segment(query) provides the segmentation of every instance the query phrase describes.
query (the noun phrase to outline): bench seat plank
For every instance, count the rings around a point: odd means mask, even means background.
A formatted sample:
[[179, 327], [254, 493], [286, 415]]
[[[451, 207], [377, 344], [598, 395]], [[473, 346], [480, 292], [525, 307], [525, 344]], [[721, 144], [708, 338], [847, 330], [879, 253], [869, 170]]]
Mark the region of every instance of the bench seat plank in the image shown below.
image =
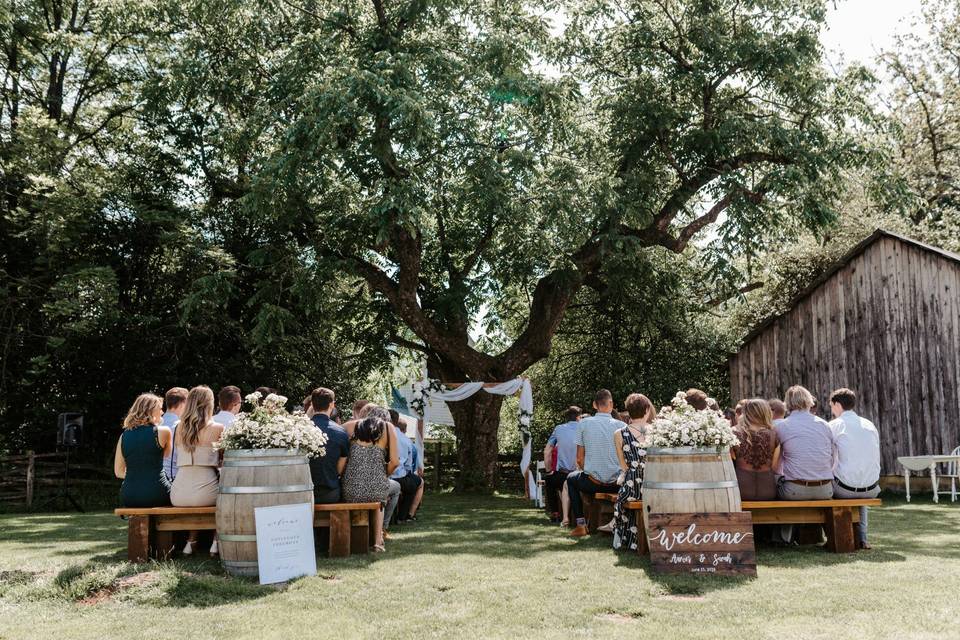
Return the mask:
[[[150, 508], [118, 508], [114, 510], [115, 515], [128, 517], [128, 559], [132, 562], [144, 562], [152, 557], [166, 560], [173, 548], [172, 533], [177, 531], [216, 530], [216, 507], [170, 507]], [[314, 528], [330, 528], [330, 540], [329, 553], [331, 557], [345, 557], [353, 553], [368, 553], [370, 546], [375, 542], [376, 533], [371, 526], [381, 505], [377, 502], [369, 503], [314, 504]]]

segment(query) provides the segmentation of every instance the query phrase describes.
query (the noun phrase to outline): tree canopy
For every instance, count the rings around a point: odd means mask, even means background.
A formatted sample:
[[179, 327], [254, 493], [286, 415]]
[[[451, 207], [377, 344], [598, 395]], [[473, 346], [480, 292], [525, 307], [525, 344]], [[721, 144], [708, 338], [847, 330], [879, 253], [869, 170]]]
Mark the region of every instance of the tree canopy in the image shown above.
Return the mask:
[[[649, 353], [705, 348], [713, 333], [692, 316], [739, 289], [748, 266], [765, 248], [836, 220], [850, 173], [877, 159], [855, 127], [867, 111], [860, 90], [869, 77], [856, 68], [839, 77], [821, 65], [822, 0], [696, 0], [568, 1], [548, 8], [520, 0], [481, 1], [289, 0], [81, 1], [17, 2], [4, 7], [2, 140], [4, 359], [0, 405], [4, 420], [28, 431], [64, 405], [89, 406], [92, 379], [106, 408], [96, 414], [105, 426], [138, 390], [193, 382], [285, 385], [291, 393], [322, 381], [350, 395], [371, 370], [385, 367], [394, 347], [425, 357], [432, 376], [447, 381], [500, 380], [523, 374], [552, 354], [559, 327], [563, 349], [577, 350], [580, 329], [591, 350], [629, 350], [644, 340]], [[492, 485], [501, 398], [482, 394], [453, 407], [464, 488]], [[593, 340], [614, 330], [614, 318], [633, 312], [625, 340]]]

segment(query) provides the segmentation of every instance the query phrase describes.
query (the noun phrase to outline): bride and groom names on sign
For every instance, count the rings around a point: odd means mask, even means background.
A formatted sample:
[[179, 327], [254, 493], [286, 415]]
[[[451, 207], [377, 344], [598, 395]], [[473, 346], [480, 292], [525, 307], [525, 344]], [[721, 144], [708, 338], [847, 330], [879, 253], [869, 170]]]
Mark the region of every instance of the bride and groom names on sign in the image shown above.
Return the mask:
[[751, 514], [747, 513], [702, 513], [698, 514], [649, 514], [649, 540], [652, 566], [655, 570], [662, 573], [707, 573], [756, 575], [756, 563]]

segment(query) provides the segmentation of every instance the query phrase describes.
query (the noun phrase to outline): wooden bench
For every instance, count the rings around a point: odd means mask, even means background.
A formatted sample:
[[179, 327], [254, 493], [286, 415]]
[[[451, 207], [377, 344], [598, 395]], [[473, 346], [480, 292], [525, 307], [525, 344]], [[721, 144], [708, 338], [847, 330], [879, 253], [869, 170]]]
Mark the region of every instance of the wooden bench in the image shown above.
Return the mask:
[[[837, 553], [847, 553], [856, 551], [854, 524], [859, 522], [859, 506], [882, 506], [882, 501], [878, 498], [865, 498], [863, 499], [841, 499], [802, 501], [746, 501], [742, 503], [742, 511], [751, 511], [753, 525], [775, 524], [780, 525], [792, 524], [796, 525], [813, 524], [822, 525], [827, 537], [826, 548]], [[635, 520], [638, 531], [644, 531], [642, 513], [643, 505], [642, 501], [632, 501], [627, 503], [627, 508], [635, 513]], [[617, 494], [597, 493], [595, 502], [616, 503]], [[639, 536], [638, 552], [644, 555], [648, 553], [646, 535]]]
[[[216, 530], [216, 507], [198, 507], [117, 508], [114, 515], [127, 517], [128, 523], [128, 559], [132, 562], [145, 562], [148, 558], [165, 559], [169, 557], [174, 547], [173, 534], [179, 531], [206, 530]], [[314, 528], [329, 528], [328, 556], [333, 557], [345, 557], [351, 554], [366, 553], [375, 542], [376, 532], [372, 526], [381, 503], [354, 503], [314, 504]]]

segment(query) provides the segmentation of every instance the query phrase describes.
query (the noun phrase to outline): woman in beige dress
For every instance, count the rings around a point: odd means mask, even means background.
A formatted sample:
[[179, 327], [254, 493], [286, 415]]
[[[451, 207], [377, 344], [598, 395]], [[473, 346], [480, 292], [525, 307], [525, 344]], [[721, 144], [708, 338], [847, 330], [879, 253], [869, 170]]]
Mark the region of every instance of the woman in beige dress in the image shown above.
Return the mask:
[[[183, 507], [216, 506], [219, 489], [219, 477], [218, 470], [221, 460], [220, 452], [212, 446], [219, 441], [224, 427], [212, 420], [214, 409], [214, 394], [208, 386], [197, 386], [190, 390], [175, 436], [175, 444], [178, 472], [171, 489], [170, 498], [172, 506]], [[192, 554], [197, 543], [198, 531], [190, 531], [183, 553], [187, 555]], [[216, 538], [210, 550], [211, 555], [215, 555], [218, 551]]]

